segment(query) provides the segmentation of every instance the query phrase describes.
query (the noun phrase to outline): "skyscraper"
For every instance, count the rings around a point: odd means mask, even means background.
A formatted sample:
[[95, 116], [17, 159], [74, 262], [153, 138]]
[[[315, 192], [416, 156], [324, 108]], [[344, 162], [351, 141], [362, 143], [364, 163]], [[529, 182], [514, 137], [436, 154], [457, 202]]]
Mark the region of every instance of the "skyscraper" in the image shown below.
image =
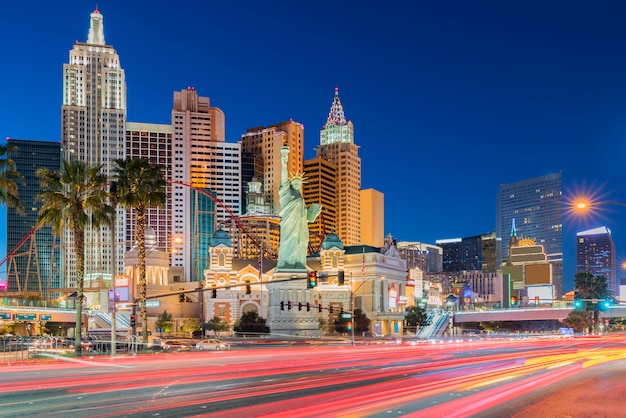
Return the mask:
[[[25, 209], [24, 216], [18, 215], [14, 209], [7, 208], [7, 247], [10, 251], [29, 233], [36, 223], [41, 202], [36, 201], [36, 196], [41, 190], [36, 173], [39, 168], [46, 168], [57, 171], [61, 165], [61, 148], [59, 142], [52, 142], [12, 139], [8, 139], [8, 144], [17, 146], [17, 152], [11, 156], [16, 165], [16, 169], [24, 176], [24, 184], [19, 184], [19, 197]], [[55, 247], [55, 239], [49, 226], [42, 226], [18, 251], [19, 257], [15, 257], [9, 261], [7, 268], [7, 291], [12, 292], [29, 293], [33, 292], [46, 299], [50, 288], [59, 286], [60, 248]], [[58, 246], [58, 236], [56, 242]]]
[[309, 224], [310, 238], [309, 245], [314, 250], [319, 249], [322, 242], [327, 234], [336, 231], [337, 217], [337, 211], [336, 204], [337, 200], [336, 191], [336, 168], [334, 164], [319, 157], [304, 161], [303, 167], [306, 177], [306, 181], [303, 186], [302, 193], [307, 206], [316, 203], [322, 205], [322, 211], [315, 221]]
[[552, 280], [556, 297], [560, 298], [563, 292], [562, 285], [563, 281], [562, 272], [562, 217], [561, 212], [562, 190], [561, 172], [501, 185], [497, 194], [496, 205], [496, 237], [499, 248], [498, 253], [498, 265], [500, 266], [508, 259], [508, 249], [511, 227], [515, 222], [518, 235], [532, 240], [537, 244], [543, 246], [549, 262], [552, 266]]
[[577, 272], [585, 272], [590, 273], [596, 276], [603, 276], [607, 278], [608, 287], [615, 295], [619, 295], [619, 283], [617, 277], [615, 247], [612, 237], [611, 231], [605, 226], [576, 233], [577, 234], [576, 257]]
[[[69, 63], [63, 65], [62, 127], [61, 142], [65, 158], [82, 161], [88, 164], [103, 164], [103, 174], [110, 175], [114, 159], [125, 158], [126, 91], [125, 74], [116, 51], [112, 46], [105, 44], [102, 14], [97, 9], [90, 15], [90, 26], [86, 42], [76, 42], [70, 53]], [[104, 227], [99, 231], [86, 230], [85, 273], [86, 279], [100, 277], [111, 273], [111, 240], [108, 228]], [[65, 276], [73, 281], [74, 257], [71, 250], [71, 236], [66, 236], [64, 264]], [[117, 242], [124, 242], [125, 232], [121, 227], [117, 232]], [[124, 213], [120, 208], [117, 215], [119, 219], [123, 219]], [[119, 266], [122, 262], [122, 254], [117, 254]], [[73, 287], [76, 283], [70, 282], [66, 286]]]
[[343, 107], [340, 100], [337, 87], [326, 123], [320, 131], [320, 145], [316, 150], [318, 156], [333, 163], [336, 168], [336, 213], [337, 221], [335, 233], [339, 236], [344, 245], [351, 246], [360, 244], [361, 238], [361, 161], [358, 155], [358, 147], [354, 142], [354, 127], [351, 121], [346, 120]]
[[280, 202], [278, 191], [281, 179], [281, 147], [286, 144], [290, 149], [288, 164], [289, 175], [303, 172], [303, 155], [304, 125], [290, 120], [266, 127], [258, 127], [249, 129], [240, 137], [241, 151], [242, 155], [247, 164], [242, 170], [247, 176], [242, 178], [242, 182], [247, 185], [255, 177], [260, 181], [272, 214], [278, 214], [280, 210]]
[[[182, 238], [182, 246], [172, 256], [172, 266], [185, 266], [185, 281], [195, 281], [200, 279], [207, 261], [209, 244], [217, 223], [228, 219], [232, 214], [239, 215], [241, 211], [241, 159], [240, 144], [225, 142], [224, 114], [221, 109], [211, 106], [209, 98], [199, 96], [195, 88], [189, 87], [174, 94], [174, 102], [172, 112], [172, 124], [173, 130], [172, 143], [174, 163], [172, 173], [173, 218], [171, 236]], [[214, 205], [212, 200], [207, 194], [214, 196], [224, 205]]]

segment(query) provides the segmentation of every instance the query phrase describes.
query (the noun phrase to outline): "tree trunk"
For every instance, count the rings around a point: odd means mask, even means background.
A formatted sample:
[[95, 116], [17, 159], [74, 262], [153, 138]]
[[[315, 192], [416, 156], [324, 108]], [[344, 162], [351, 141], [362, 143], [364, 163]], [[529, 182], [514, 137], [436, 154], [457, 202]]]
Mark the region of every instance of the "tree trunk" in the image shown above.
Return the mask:
[[[75, 351], [75, 355], [80, 357], [82, 350], [82, 313], [84, 289], [84, 254], [85, 250], [84, 235], [84, 231], [78, 227], [74, 227], [74, 241], [76, 257], [76, 299], [75, 303], [76, 311]], [[78, 224], [76, 219], [74, 225]]]
[[147, 347], [148, 339], [147, 310], [146, 305], [147, 290], [146, 279], [146, 260], [145, 237], [145, 226], [146, 222], [145, 207], [142, 203], [135, 208], [137, 219], [137, 233], [138, 251], [140, 298], [140, 311], [142, 327], [142, 334], [144, 347]]

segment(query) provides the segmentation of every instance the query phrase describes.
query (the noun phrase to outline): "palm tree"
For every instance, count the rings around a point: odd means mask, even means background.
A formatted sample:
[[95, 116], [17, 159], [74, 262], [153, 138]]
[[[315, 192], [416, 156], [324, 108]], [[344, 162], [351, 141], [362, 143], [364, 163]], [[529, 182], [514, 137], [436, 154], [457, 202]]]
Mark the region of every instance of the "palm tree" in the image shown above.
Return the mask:
[[40, 184], [43, 190], [37, 196], [37, 200], [43, 202], [39, 214], [38, 224], [46, 224], [51, 226], [55, 233], [60, 234], [65, 227], [73, 234], [74, 240], [73, 244], [76, 257], [76, 331], [75, 352], [77, 356], [81, 354], [83, 289], [85, 269], [85, 228], [97, 228], [102, 225], [110, 223], [113, 215], [113, 208], [107, 203], [109, 195], [106, 191], [107, 183], [107, 177], [101, 173], [102, 165], [89, 165], [76, 159], [71, 161], [63, 160], [61, 171], [54, 171], [46, 168], [37, 169], [36, 174], [40, 179]]
[[146, 289], [145, 258], [146, 254], [145, 243], [145, 227], [147, 223], [147, 209], [151, 207], [160, 207], [166, 202], [166, 187], [167, 183], [164, 176], [164, 166], [152, 163], [148, 160], [128, 157], [124, 160], [120, 159], [115, 160], [114, 170], [117, 183], [117, 202], [128, 210], [134, 210], [136, 226], [136, 236], [138, 252], [138, 260], [140, 296], [140, 312], [142, 323], [142, 332], [144, 345], [148, 343], [148, 335], [146, 301]]
[[[580, 272], [575, 274], [574, 279], [574, 288], [577, 293], [577, 298], [580, 298], [584, 303], [585, 311], [593, 311], [593, 324], [594, 332], [597, 332], [599, 314], [602, 304], [598, 302], [604, 302], [612, 299], [612, 294], [608, 287], [608, 282], [606, 277], [602, 276], [594, 276], [593, 274], [586, 272]], [[597, 303], [591, 303], [596, 299]]]
[[11, 144], [0, 145], [0, 205], [5, 205], [8, 207], [14, 208], [20, 214], [24, 214], [24, 209], [22, 204], [19, 199], [18, 186], [18, 182], [23, 182], [23, 176], [17, 171], [15, 162], [9, 157], [17, 151], [17, 147]]

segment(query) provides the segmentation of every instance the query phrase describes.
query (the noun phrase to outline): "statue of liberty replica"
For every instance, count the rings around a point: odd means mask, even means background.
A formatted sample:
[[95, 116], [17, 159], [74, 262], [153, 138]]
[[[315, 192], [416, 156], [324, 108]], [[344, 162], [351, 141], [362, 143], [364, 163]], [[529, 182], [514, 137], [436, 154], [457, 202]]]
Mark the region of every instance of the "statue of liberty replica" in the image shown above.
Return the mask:
[[[281, 182], [279, 188], [280, 208], [280, 243], [278, 253], [278, 259], [273, 280], [278, 282], [269, 285], [269, 312], [268, 323], [272, 334], [282, 334], [304, 336], [321, 336], [315, 312], [296, 309], [299, 303], [314, 305], [313, 289], [307, 289], [308, 270], [306, 260], [309, 238], [308, 224], [316, 219], [321, 211], [321, 205], [313, 204], [307, 208], [302, 194], [302, 189], [305, 179], [303, 174], [296, 173], [289, 176], [288, 168], [289, 147], [283, 146], [281, 150]], [[289, 301], [294, 306], [291, 310], [287, 309]], [[279, 309], [283, 301], [284, 310]]]

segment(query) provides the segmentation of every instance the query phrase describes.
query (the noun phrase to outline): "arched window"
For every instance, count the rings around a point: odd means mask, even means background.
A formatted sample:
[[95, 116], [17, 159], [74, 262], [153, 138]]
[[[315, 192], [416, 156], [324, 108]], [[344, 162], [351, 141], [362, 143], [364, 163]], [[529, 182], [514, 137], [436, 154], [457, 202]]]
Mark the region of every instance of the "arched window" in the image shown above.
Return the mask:
[[221, 253], [219, 254], [218, 255], [218, 266], [223, 267], [225, 266], [225, 254]]
[[338, 264], [338, 257], [335, 255], [333, 255], [331, 259], [331, 268], [337, 268]]

